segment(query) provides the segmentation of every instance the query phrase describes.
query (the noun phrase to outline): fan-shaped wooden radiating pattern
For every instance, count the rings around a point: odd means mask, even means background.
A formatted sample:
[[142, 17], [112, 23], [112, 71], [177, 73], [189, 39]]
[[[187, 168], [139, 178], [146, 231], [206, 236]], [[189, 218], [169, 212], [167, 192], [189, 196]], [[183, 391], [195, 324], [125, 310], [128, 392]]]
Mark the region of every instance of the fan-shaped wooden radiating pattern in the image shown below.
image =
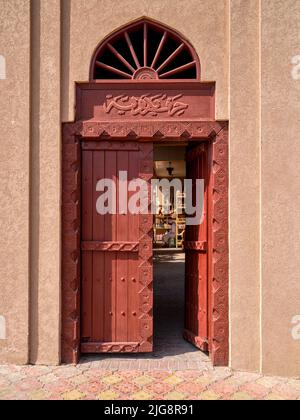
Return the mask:
[[147, 21], [141, 21], [117, 32], [108, 38], [98, 49], [93, 60], [91, 72], [91, 78], [95, 80], [122, 79], [198, 79], [200, 78], [199, 62], [196, 54], [186, 40], [182, 39], [178, 34], [153, 22]]

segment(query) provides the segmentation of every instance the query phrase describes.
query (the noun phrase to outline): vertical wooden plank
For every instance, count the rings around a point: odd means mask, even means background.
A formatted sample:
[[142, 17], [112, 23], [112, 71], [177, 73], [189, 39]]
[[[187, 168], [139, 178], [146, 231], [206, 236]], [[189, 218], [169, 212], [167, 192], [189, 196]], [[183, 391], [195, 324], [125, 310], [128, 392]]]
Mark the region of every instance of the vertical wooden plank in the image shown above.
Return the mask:
[[207, 256], [208, 260], [207, 283], [208, 297], [207, 308], [208, 330], [208, 349], [211, 354], [212, 350], [212, 313], [213, 315], [212, 306], [211, 292], [213, 289], [213, 269], [212, 265], [213, 257], [213, 248], [212, 244], [213, 240], [213, 221], [212, 217], [213, 211], [213, 205], [212, 201], [213, 197], [213, 148], [211, 143], [207, 147], [207, 220], [207, 235], [208, 247]]
[[[192, 249], [186, 249], [187, 262], [190, 267], [187, 271], [186, 287], [190, 308], [187, 305], [187, 310], [189, 318], [185, 328], [190, 331], [191, 336], [187, 335], [188, 339], [201, 348], [205, 348], [208, 337], [208, 281], [207, 272], [208, 266], [207, 251], [198, 249], [197, 244], [208, 240], [207, 233], [208, 228], [207, 223], [207, 202], [208, 196], [207, 183], [208, 171], [207, 150], [201, 145], [191, 150], [187, 170], [187, 177], [193, 179], [193, 204], [195, 205], [197, 200], [196, 179], [203, 179], [205, 184], [204, 191], [204, 217], [201, 224], [199, 219], [199, 224], [187, 227], [186, 239], [192, 244]], [[192, 338], [197, 336], [197, 340]]]
[[[118, 199], [117, 208], [117, 241], [128, 241], [128, 212], [121, 213], [121, 209], [119, 206], [119, 199]], [[117, 154], [117, 177], [119, 182], [119, 174], [121, 171], [124, 172], [126, 171], [128, 174], [129, 164], [129, 155], [127, 151], [122, 152], [118, 151]], [[127, 206], [127, 201], [125, 202], [125, 197], [121, 197], [122, 199], [122, 206], [124, 206], [124, 211]], [[118, 181], [117, 194], [118, 198], [120, 192], [119, 187], [119, 183]], [[127, 184], [125, 184], [126, 190], [127, 188]]]
[[[128, 298], [128, 332], [133, 342], [134, 341], [139, 341], [139, 286], [139, 268], [138, 270], [139, 261], [138, 256], [132, 253], [128, 257], [128, 292], [127, 290]], [[128, 240], [133, 242], [138, 240], [139, 236], [139, 216], [128, 213]], [[138, 152], [132, 152], [128, 164], [129, 168], [128, 173], [128, 181], [130, 182], [138, 176], [139, 172], [139, 156]], [[134, 192], [128, 192], [128, 201], [133, 196]]]
[[116, 342], [126, 342], [128, 338], [127, 324], [128, 314], [127, 298], [128, 268], [128, 252], [119, 252], [117, 258], [117, 272], [116, 279], [117, 277], [116, 304]]
[[191, 265], [190, 257], [190, 253], [186, 251], [185, 272], [185, 328], [190, 331], [190, 294], [189, 296], [190, 290], [190, 263]]
[[[92, 214], [92, 200], [93, 196], [92, 192], [93, 168], [93, 152], [88, 151], [82, 153], [82, 236], [83, 240], [92, 240], [93, 227]], [[82, 336], [85, 340], [92, 336], [92, 302], [93, 260], [93, 256], [91, 252], [82, 252], [82, 311], [81, 317], [82, 329]]]
[[208, 335], [207, 326], [208, 328], [207, 317], [207, 255], [203, 253], [199, 253], [199, 270], [198, 293], [198, 316], [199, 330], [199, 334], [203, 339], [207, 339]]
[[[199, 306], [199, 329], [203, 338], [208, 338], [208, 288], [207, 267], [208, 263], [207, 254], [207, 250], [205, 253], [201, 252], [199, 258], [199, 267], [200, 271], [199, 286], [199, 294], [198, 298]], [[200, 241], [207, 241], [207, 177], [207, 149], [206, 146], [204, 151], [201, 155], [201, 163], [199, 175], [199, 179], [204, 179], [204, 217], [203, 221], [199, 227]]]
[[116, 263], [116, 253], [112, 252], [106, 252], [104, 258], [104, 276], [105, 280], [104, 299], [104, 314], [103, 312], [104, 320], [104, 333], [103, 342], [111, 342], [115, 341], [115, 292], [115, 279], [116, 275], [115, 271]]
[[193, 269], [191, 277], [191, 291], [190, 289], [191, 303], [192, 308], [191, 313], [191, 327], [193, 332], [197, 335], [198, 335], [198, 307], [196, 299], [196, 296], [198, 296], [198, 291], [199, 271], [197, 253], [193, 250], [191, 255], [192, 259], [192, 265]]
[[[93, 284], [92, 307], [93, 320], [92, 329], [92, 336], [94, 341], [102, 341], [104, 336], [103, 332], [104, 330], [104, 284], [105, 256], [103, 252], [93, 252]], [[97, 213], [96, 206], [96, 201], [100, 193], [96, 191], [97, 182], [105, 177], [104, 170], [105, 170], [104, 163], [104, 151], [93, 151], [93, 206], [92, 210], [93, 218], [93, 241], [103, 241], [105, 236], [104, 227], [104, 216]]]
[[[112, 179], [115, 183], [117, 179], [117, 170], [116, 151], [105, 151], [105, 178]], [[116, 215], [107, 214], [104, 219], [105, 229], [105, 241], [115, 241], [117, 236], [116, 235], [117, 228], [116, 219]]]
[[[196, 275], [194, 279], [194, 288], [193, 292], [194, 306], [194, 315], [193, 313], [194, 321], [194, 331], [197, 336], [203, 336], [201, 329], [201, 309], [202, 311], [201, 302], [203, 296], [201, 292], [202, 276], [202, 257], [200, 251], [195, 251], [194, 255], [194, 259], [195, 271]], [[195, 182], [195, 205], [200, 197], [197, 197], [196, 180], [202, 178], [202, 153], [199, 152], [194, 162], [195, 166], [193, 177]], [[202, 224], [200, 226], [200, 219], [195, 227], [195, 241], [201, 241]]]
[[[117, 310], [116, 319], [116, 340], [120, 342], [126, 342], [128, 338], [128, 260], [129, 254], [121, 252], [118, 256], [117, 267], [116, 305]], [[119, 182], [118, 183], [117, 194], [118, 198], [117, 211], [117, 241], [128, 241], [128, 215], [126, 209], [128, 200], [122, 197], [122, 203], [119, 203], [119, 194], [121, 194]], [[119, 181], [119, 175], [121, 171], [126, 171], [128, 177], [129, 156], [127, 151], [117, 151], [117, 177]], [[125, 207], [121, 212], [120, 205]], [[127, 190], [127, 185], [123, 185]]]
[[100, 192], [97, 192], [96, 189], [97, 182], [105, 177], [105, 170], [104, 151], [94, 151], [93, 154], [93, 241], [103, 241], [105, 237], [104, 226], [104, 216], [97, 213], [96, 208], [96, 203], [97, 199], [100, 195]]
[[[116, 278], [117, 253], [113, 252], [105, 252], [105, 257], [104, 294], [104, 342], [114, 342], [116, 337], [116, 290], [117, 276]], [[106, 179], [111, 179], [116, 182], [117, 170], [117, 157], [115, 151], [105, 151], [105, 160], [104, 164], [105, 168], [104, 174]], [[116, 215], [106, 214], [104, 220], [104, 240], [108, 242], [116, 241], [117, 235], [117, 230]]]
[[93, 230], [92, 206], [93, 192], [93, 152], [89, 151], [83, 151], [82, 154], [82, 240], [92, 240]]

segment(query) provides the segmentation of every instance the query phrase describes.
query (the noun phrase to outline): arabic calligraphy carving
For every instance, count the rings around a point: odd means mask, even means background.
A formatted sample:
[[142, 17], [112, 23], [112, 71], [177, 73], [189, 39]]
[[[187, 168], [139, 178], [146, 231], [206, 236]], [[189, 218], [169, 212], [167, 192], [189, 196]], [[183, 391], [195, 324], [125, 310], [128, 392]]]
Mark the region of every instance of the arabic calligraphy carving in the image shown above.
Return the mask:
[[129, 112], [133, 117], [138, 115], [143, 116], [149, 115], [152, 116], [158, 116], [159, 114], [166, 113], [171, 117], [183, 115], [189, 105], [179, 100], [183, 95], [181, 94], [171, 97], [166, 94], [159, 94], [150, 96], [150, 94], [145, 94], [139, 97], [125, 95], [121, 95], [114, 97], [111, 95], [106, 95], [106, 101], [103, 106], [105, 112], [109, 114], [113, 109], [117, 110], [119, 115], [124, 115]]

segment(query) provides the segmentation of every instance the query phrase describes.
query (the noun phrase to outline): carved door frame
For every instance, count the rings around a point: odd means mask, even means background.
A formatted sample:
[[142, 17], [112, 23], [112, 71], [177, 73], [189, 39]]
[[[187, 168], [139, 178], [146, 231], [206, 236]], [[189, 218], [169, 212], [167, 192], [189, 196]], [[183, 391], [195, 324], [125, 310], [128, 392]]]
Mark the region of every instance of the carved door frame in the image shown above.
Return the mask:
[[[216, 121], [201, 118], [171, 119], [160, 115], [158, 119], [153, 118], [146, 120], [115, 120], [108, 114], [105, 120], [82, 118], [82, 111], [86, 104], [80, 88], [77, 92], [76, 122], [63, 123], [62, 150], [62, 326], [61, 359], [63, 363], [78, 363], [80, 356], [80, 337], [81, 269], [80, 265], [81, 257], [81, 142], [85, 140], [108, 142], [108, 147], [113, 147], [114, 142], [123, 142], [128, 141], [161, 143], [201, 141], [209, 142], [210, 147], [209, 218], [208, 270], [209, 276], [209, 312], [208, 316], [211, 340], [209, 344], [210, 357], [214, 366], [227, 366], [229, 355], [229, 312], [228, 247], [228, 121]], [[97, 103], [97, 94], [104, 85], [97, 83], [85, 84]], [[205, 89], [208, 84], [200, 83], [182, 82], [189, 88], [198, 86]], [[176, 93], [176, 85], [165, 83], [159, 87], [168, 89], [170, 84]], [[197, 105], [192, 97], [190, 108], [197, 112]], [[152, 85], [148, 81], [147, 89]], [[177, 90], [179, 96], [182, 90]], [[108, 87], [104, 92], [109, 93]], [[90, 106], [92, 112], [95, 107]]]

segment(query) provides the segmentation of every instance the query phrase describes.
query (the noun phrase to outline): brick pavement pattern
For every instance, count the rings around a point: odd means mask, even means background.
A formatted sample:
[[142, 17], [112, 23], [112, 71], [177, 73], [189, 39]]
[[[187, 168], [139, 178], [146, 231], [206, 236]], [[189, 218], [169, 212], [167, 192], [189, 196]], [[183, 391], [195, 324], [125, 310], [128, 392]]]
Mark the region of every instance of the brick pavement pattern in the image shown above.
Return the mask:
[[0, 366], [0, 400], [157, 400], [300, 400], [300, 380], [262, 376], [257, 374], [234, 372], [227, 368], [214, 368], [207, 367], [202, 370], [164, 370], [160, 369], [118, 370], [102, 370], [101, 361], [94, 360], [74, 366], [47, 367], [43, 366]]
[[184, 254], [171, 254], [162, 252], [156, 255], [154, 290], [155, 288], [155, 335], [154, 339], [155, 347], [153, 354], [137, 355], [103, 355], [83, 358], [78, 366], [0, 366], [0, 400], [160, 400], [300, 400], [300, 380], [283, 378], [265, 377], [257, 374], [234, 372], [227, 368], [213, 368], [207, 355], [199, 351], [182, 339], [184, 300]]

